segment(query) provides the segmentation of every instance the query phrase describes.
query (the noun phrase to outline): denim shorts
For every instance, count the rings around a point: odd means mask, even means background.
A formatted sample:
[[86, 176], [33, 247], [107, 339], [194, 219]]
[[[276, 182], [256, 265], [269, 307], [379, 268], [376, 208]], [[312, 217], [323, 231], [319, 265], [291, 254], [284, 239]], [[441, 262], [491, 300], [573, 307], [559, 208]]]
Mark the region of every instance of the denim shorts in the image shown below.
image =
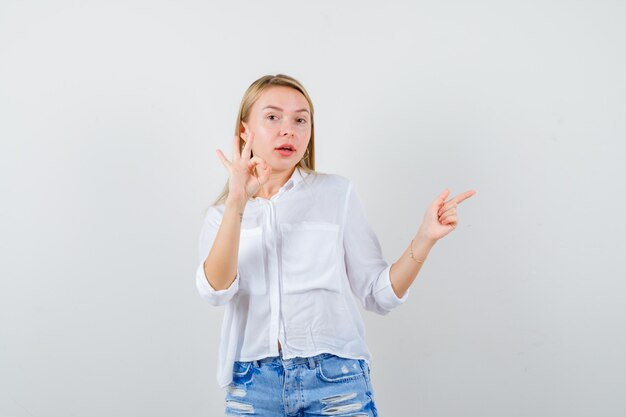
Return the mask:
[[326, 353], [308, 358], [283, 359], [279, 357], [272, 357], [250, 362], [235, 362], [233, 368], [233, 381], [226, 389], [226, 416], [295, 417], [331, 416], [340, 417], [365, 417], [378, 416], [373, 397], [369, 366], [364, 360], [343, 358]]

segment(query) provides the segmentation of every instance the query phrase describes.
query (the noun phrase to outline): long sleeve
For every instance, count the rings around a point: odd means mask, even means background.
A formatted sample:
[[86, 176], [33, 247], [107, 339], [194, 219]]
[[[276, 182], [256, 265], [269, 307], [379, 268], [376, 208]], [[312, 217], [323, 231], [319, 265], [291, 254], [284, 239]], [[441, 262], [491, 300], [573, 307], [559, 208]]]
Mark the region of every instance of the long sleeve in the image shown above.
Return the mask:
[[365, 309], [383, 315], [387, 314], [394, 308], [404, 303], [408, 296], [408, 290], [402, 298], [398, 298], [392, 288], [389, 274], [390, 266], [383, 258], [379, 241], [368, 222], [362, 205], [355, 191], [352, 183], [350, 182], [347, 192], [343, 215], [344, 221], [343, 243], [346, 271], [352, 291], [362, 304]]
[[217, 234], [221, 220], [221, 215], [215, 207], [211, 206], [207, 211], [199, 237], [199, 264], [196, 274], [196, 286], [198, 291], [202, 298], [206, 300], [210, 305], [219, 306], [228, 303], [237, 292], [239, 288], [239, 272], [231, 285], [226, 289], [218, 291], [212, 288], [207, 279], [204, 270], [204, 262], [212, 246]]

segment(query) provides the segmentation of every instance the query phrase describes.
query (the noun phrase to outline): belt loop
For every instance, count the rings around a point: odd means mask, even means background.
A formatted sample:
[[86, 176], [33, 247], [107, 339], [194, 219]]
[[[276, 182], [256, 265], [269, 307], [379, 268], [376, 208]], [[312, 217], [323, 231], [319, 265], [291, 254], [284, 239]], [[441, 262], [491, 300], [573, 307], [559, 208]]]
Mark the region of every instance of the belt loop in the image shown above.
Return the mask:
[[259, 363], [258, 360], [254, 360], [253, 363], [254, 366], [258, 368], [259, 367]]
[[316, 363], [315, 365], [315, 361], [312, 357], [308, 357], [309, 368], [311, 369], [315, 369]]

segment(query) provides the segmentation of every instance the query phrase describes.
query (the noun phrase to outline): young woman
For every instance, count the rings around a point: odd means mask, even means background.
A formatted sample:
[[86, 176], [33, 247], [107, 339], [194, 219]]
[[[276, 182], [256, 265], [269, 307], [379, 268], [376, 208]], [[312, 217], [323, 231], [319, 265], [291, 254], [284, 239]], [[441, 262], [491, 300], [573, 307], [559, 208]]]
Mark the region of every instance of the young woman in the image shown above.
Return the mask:
[[366, 220], [364, 211], [351, 182], [340, 176], [317, 173], [314, 169], [314, 112], [310, 97], [299, 82], [287, 75], [263, 76], [253, 83], [244, 94], [237, 119], [231, 161], [218, 149], [217, 154], [229, 174], [229, 180], [222, 194], [206, 214], [199, 242], [200, 262], [196, 278], [197, 290], [212, 305], [225, 305], [217, 375], [219, 384], [226, 389], [226, 415], [291, 416], [376, 416], [369, 366], [371, 357], [365, 342], [363, 322], [355, 302], [355, 296], [367, 310], [384, 315], [405, 301], [410, 287], [433, 245], [457, 226], [457, 205], [474, 194], [471, 190], [448, 200], [448, 190], [441, 193], [428, 208], [417, 233], [398, 260], [390, 266], [383, 260], [378, 240]]

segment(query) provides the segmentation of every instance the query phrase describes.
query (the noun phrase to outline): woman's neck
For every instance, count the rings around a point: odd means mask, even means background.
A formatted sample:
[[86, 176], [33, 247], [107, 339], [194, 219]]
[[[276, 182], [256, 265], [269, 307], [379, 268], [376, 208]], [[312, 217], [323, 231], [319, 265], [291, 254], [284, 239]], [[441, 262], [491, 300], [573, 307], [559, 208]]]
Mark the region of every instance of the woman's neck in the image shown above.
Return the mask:
[[256, 193], [255, 197], [260, 198], [269, 199], [277, 193], [280, 189], [289, 179], [293, 173], [296, 168], [295, 167], [290, 170], [277, 172], [272, 171], [267, 182], [261, 186], [260, 190]]

